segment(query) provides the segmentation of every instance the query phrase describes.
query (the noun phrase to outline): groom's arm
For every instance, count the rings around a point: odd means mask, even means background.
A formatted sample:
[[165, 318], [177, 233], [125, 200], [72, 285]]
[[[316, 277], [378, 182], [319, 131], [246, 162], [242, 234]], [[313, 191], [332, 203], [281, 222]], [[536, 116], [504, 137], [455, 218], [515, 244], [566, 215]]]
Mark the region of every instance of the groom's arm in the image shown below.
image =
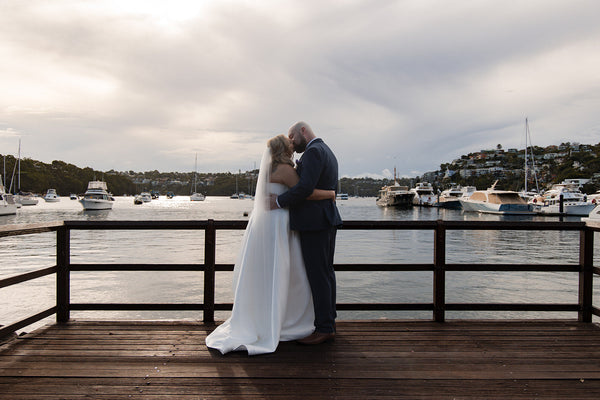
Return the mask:
[[302, 158], [302, 170], [299, 182], [287, 191], [277, 197], [277, 202], [280, 207], [284, 208], [295, 205], [307, 199], [313, 192], [316, 186], [323, 168], [323, 158], [318, 147], [310, 147], [305, 153]]

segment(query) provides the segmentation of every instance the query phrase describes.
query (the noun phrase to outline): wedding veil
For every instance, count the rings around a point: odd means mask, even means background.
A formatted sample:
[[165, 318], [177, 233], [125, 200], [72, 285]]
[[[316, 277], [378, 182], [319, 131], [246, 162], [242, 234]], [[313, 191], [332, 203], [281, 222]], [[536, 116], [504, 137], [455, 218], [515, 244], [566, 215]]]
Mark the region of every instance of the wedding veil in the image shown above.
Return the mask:
[[269, 147], [264, 150], [261, 162], [256, 187], [254, 204], [242, 242], [242, 245], [234, 268], [233, 281], [233, 288], [235, 294], [238, 284], [242, 266], [246, 263], [251, 260], [259, 265], [269, 265], [269, 258], [272, 258], [274, 243], [272, 235], [272, 226], [270, 223], [271, 212], [270, 207], [270, 196], [271, 154]]

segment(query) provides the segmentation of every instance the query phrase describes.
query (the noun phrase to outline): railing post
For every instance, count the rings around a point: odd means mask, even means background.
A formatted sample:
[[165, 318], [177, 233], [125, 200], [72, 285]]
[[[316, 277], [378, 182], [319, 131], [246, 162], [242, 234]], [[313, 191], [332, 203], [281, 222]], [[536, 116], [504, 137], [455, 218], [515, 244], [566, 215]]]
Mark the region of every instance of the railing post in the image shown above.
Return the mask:
[[579, 264], [580, 268], [579, 275], [579, 311], [578, 320], [581, 322], [592, 322], [593, 272], [593, 246], [594, 231], [586, 227], [580, 232], [580, 247]]
[[209, 219], [205, 234], [205, 245], [204, 268], [204, 303], [203, 322], [214, 322], [215, 298], [215, 275], [216, 233], [215, 224], [213, 219]]
[[445, 266], [446, 228], [442, 220], [438, 220], [437, 223], [434, 234], [434, 251], [433, 294], [434, 320], [437, 322], [445, 322]]
[[64, 225], [57, 229], [57, 249], [56, 247], [57, 277], [56, 287], [57, 295], [57, 315], [56, 320], [58, 324], [68, 322], [70, 315], [70, 230]]

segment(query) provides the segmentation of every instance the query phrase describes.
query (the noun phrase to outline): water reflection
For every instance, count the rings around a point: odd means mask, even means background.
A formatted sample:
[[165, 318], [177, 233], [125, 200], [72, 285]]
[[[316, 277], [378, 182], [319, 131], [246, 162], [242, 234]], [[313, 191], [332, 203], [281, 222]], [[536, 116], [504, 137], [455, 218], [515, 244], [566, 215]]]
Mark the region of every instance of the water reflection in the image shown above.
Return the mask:
[[[174, 231], [118, 230], [73, 230], [71, 234], [71, 263], [204, 263], [204, 232], [187, 230]], [[528, 263], [555, 264], [578, 263], [578, 232], [554, 231], [482, 231], [448, 230], [447, 234], [446, 259], [448, 263]], [[164, 198], [144, 205], [133, 205], [133, 198], [117, 197], [113, 210], [83, 211], [80, 204], [64, 199], [59, 203], [42, 203], [34, 207], [21, 209], [16, 216], [2, 217], [0, 223], [27, 223], [62, 220], [163, 220], [246, 219], [253, 206], [253, 201], [209, 197], [203, 202], [190, 202], [187, 196], [169, 200]], [[138, 272], [116, 271], [112, 272], [72, 272], [72, 302], [202, 302], [202, 272]], [[447, 272], [447, 302], [548, 302], [573, 303], [577, 301], [577, 274], [542, 272], [511, 272], [505, 273]], [[340, 231], [338, 235], [335, 263], [433, 263], [433, 232], [426, 230]], [[338, 272], [338, 302], [432, 302], [433, 277], [431, 272], [370, 272]], [[351, 199], [337, 203], [344, 220], [510, 220], [557, 221], [554, 217], [485, 215], [435, 208], [400, 209], [376, 207], [374, 199]], [[56, 264], [55, 233], [41, 234], [2, 238], [1, 246], [5, 262], [0, 272], [0, 278]], [[41, 311], [38, 300], [47, 305], [54, 302], [54, 281], [49, 277], [36, 280], [16, 289], [3, 289], [0, 298], [0, 325]], [[85, 312], [73, 316], [100, 318], [201, 318], [201, 312]], [[218, 231], [217, 236], [217, 263], [234, 263], [241, 244], [242, 231]], [[341, 318], [432, 318], [429, 312], [340, 312]], [[216, 294], [218, 302], [232, 302], [231, 273], [220, 271], [217, 275]], [[460, 313], [453, 316], [461, 318], [486, 315], [486, 313]], [[595, 260], [600, 256], [600, 241], [596, 233]], [[594, 294], [600, 294], [600, 283], [595, 283]], [[217, 318], [224, 318], [229, 313], [217, 313]], [[539, 318], [557, 315], [539, 314]], [[580, 220], [576, 216], [565, 220]], [[504, 313], [511, 317], [517, 313]]]

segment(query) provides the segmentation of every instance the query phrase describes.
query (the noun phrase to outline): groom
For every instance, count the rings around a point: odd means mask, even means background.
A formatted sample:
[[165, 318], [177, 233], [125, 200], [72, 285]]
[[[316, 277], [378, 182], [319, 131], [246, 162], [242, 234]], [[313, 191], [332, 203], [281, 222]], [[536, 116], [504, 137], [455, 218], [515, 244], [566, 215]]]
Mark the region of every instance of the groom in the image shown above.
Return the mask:
[[308, 279], [311, 287], [315, 312], [315, 331], [310, 335], [297, 341], [303, 344], [319, 344], [335, 338], [336, 298], [336, 280], [333, 266], [336, 232], [342, 221], [334, 201], [329, 200], [313, 201], [305, 201], [315, 188], [336, 191], [338, 182], [338, 165], [336, 157], [322, 139], [316, 137], [309, 125], [304, 122], [298, 122], [289, 129], [288, 135], [297, 153], [304, 153], [298, 162], [297, 170], [300, 180], [295, 186], [272, 200], [271, 208], [290, 207], [290, 229], [299, 231], [302, 252]]

